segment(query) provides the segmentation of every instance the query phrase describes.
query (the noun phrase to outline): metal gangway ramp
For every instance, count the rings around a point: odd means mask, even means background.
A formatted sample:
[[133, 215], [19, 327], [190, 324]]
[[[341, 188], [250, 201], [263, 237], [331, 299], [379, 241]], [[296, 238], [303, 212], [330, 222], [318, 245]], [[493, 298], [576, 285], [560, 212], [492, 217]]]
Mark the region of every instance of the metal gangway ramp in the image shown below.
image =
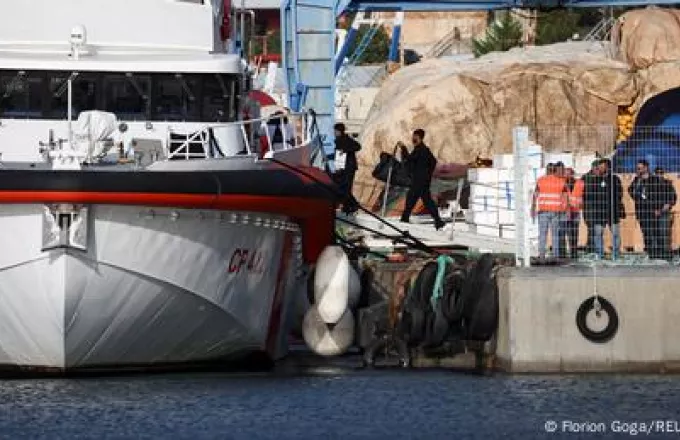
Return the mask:
[[[418, 222], [417, 216], [412, 216], [412, 223], [403, 223], [397, 218], [382, 218], [395, 228], [387, 226], [377, 218], [366, 214], [360, 214], [350, 217], [338, 214], [339, 221], [349, 226], [353, 223], [362, 228], [379, 232], [382, 237], [376, 240], [380, 242], [405, 237], [398, 231], [406, 232], [430, 247], [464, 247], [476, 250], [501, 254], [515, 254], [517, 249], [517, 241], [512, 238], [480, 234], [476, 232], [472, 226], [462, 221], [451, 221], [442, 229], [437, 232], [431, 222]], [[530, 253], [532, 257], [538, 256], [537, 243], [531, 242]], [[372, 237], [366, 240], [366, 244], [370, 246], [376, 239]], [[367, 235], [377, 235], [367, 231]]]

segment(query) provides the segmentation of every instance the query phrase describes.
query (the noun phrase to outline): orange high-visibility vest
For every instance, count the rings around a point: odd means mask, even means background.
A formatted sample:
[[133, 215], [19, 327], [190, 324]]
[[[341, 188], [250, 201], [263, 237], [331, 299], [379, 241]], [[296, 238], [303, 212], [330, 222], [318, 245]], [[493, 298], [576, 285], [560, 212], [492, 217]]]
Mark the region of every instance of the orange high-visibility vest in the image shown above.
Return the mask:
[[569, 208], [571, 212], [578, 212], [582, 209], [583, 205], [584, 185], [584, 181], [581, 179], [577, 179], [574, 184], [573, 188], [569, 194]]
[[553, 175], [547, 175], [538, 179], [537, 184], [538, 193], [537, 196], [537, 212], [565, 212], [567, 209], [567, 193], [565, 189], [565, 183], [564, 179]]

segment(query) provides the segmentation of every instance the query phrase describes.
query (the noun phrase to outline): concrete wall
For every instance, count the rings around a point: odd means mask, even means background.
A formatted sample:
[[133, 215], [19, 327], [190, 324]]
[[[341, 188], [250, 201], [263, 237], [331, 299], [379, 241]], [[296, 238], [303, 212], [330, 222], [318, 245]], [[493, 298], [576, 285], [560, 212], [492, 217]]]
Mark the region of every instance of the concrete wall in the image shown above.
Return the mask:
[[599, 267], [597, 281], [598, 293], [613, 304], [619, 315], [619, 330], [612, 340], [603, 344], [592, 343], [581, 335], [576, 325], [576, 312], [582, 302], [593, 295], [594, 287], [593, 269], [586, 267], [547, 267], [523, 269], [515, 268], [502, 269], [499, 275], [500, 312], [496, 356], [496, 365], [500, 370], [519, 373], [528, 372], [680, 372], [680, 291], [679, 287], [680, 269], [671, 267], [647, 267]]

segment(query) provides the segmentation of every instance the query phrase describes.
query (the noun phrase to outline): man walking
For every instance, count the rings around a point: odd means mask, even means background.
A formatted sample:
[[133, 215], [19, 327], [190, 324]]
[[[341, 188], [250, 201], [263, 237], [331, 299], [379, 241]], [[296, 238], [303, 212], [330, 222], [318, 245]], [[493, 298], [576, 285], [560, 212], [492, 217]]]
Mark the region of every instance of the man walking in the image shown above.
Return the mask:
[[637, 163], [636, 170], [637, 175], [629, 188], [629, 193], [635, 203], [636, 216], [642, 232], [646, 251], [651, 259], [670, 259], [670, 238], [671, 210], [677, 201], [677, 197], [673, 184], [666, 179], [650, 173], [649, 164], [646, 160], [642, 160]]
[[440, 217], [438, 207], [432, 198], [430, 189], [432, 176], [436, 167], [437, 161], [431, 151], [424, 143], [425, 132], [421, 128], [413, 131], [412, 142], [414, 146], [413, 150], [410, 154], [403, 143], [399, 143], [402, 158], [411, 175], [411, 185], [407, 193], [405, 207], [401, 217], [401, 221], [408, 223], [413, 209], [420, 198], [422, 200], [426, 208], [435, 221], [435, 228], [439, 231], [445, 224]]
[[338, 123], [334, 125], [335, 137], [335, 149], [344, 153], [346, 157], [344, 170], [341, 174], [341, 187], [346, 198], [343, 204], [343, 212], [350, 214], [358, 210], [358, 203], [353, 195], [353, 185], [358, 165], [356, 155], [361, 149], [361, 145], [346, 133], [346, 126], [342, 123]]
[[538, 218], [539, 228], [539, 259], [545, 259], [547, 247], [547, 236], [549, 230], [551, 235], [552, 253], [553, 257], [559, 257], [560, 253], [560, 226], [564, 219], [568, 204], [568, 191], [566, 187], [564, 179], [560, 177], [556, 174], [556, 168], [553, 164], [549, 164], [546, 170], [546, 175], [539, 178], [533, 195], [531, 211], [532, 218]]

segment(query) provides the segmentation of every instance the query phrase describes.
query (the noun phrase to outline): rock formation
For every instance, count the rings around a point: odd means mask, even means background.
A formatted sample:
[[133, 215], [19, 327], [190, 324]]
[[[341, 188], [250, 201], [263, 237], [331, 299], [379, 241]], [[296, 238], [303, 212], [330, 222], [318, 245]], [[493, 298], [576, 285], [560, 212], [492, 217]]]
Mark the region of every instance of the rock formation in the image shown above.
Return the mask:
[[569, 42], [537, 47], [517, 48], [506, 52], [489, 54], [472, 61], [430, 60], [407, 67], [394, 74], [384, 85], [376, 99], [361, 136], [363, 148], [360, 157], [361, 168], [356, 189], [357, 197], [368, 204], [376, 183], [369, 175], [382, 151], [392, 152], [396, 141], [407, 141], [413, 128], [422, 128], [427, 131], [426, 141], [441, 162], [469, 162], [477, 156], [512, 152], [512, 127], [522, 124], [530, 127], [532, 138], [547, 151], [581, 151], [610, 153], [617, 137], [616, 126], [618, 107], [629, 106], [638, 109], [648, 98], [666, 90], [680, 86], [680, 49], [674, 43], [680, 40], [680, 12], [651, 7], [626, 13], [614, 28], [615, 44], [594, 42]]

